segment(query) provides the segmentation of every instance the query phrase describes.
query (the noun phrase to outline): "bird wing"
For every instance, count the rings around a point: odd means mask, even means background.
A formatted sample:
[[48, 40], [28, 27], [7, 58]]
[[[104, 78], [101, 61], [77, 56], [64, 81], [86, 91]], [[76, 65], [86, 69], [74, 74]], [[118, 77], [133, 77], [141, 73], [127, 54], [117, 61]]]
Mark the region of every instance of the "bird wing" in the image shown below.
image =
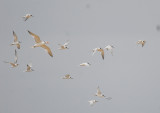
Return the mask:
[[68, 41], [62, 46], [66, 47], [69, 43], [69, 41]]
[[98, 86], [97, 90], [97, 94], [101, 94], [101, 92], [99, 86]]
[[96, 53], [97, 49], [96, 47], [94, 50], [93, 48], [93, 54], [91, 55], [94, 55]]
[[28, 20], [29, 17], [24, 17], [24, 21]]
[[15, 64], [14, 63], [10, 62], [10, 63], [14, 68]]
[[102, 48], [101, 54], [104, 61], [104, 50]]
[[41, 41], [38, 35], [35, 34], [29, 31], [28, 31], [31, 36], [34, 37], [36, 43], [40, 43]]
[[53, 55], [50, 48], [48, 46], [44, 45], [40, 46], [45, 49], [52, 58], [53, 56]]
[[18, 59], [17, 53], [16, 49], [15, 52], [15, 60], [14, 58], [15, 62], [16, 64]]
[[139, 40], [138, 39], [137, 44], [139, 44], [143, 41], [141, 40]]
[[16, 33], [13, 31], [14, 41], [15, 42], [19, 41], [18, 40]]

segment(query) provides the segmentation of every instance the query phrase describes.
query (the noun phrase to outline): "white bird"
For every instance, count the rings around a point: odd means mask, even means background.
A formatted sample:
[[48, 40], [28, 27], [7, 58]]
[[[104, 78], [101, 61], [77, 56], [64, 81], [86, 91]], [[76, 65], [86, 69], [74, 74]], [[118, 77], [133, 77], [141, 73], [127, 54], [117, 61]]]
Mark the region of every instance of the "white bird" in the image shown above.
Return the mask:
[[70, 49], [67, 47], [69, 43], [69, 41], [68, 41], [62, 45], [61, 44], [57, 44], [61, 47], [58, 49], [62, 50], [67, 49]]
[[85, 66], [89, 67], [91, 64], [87, 62], [83, 63], [81, 63], [80, 66]]
[[[98, 85], [97, 92], [95, 95], [95, 96], [100, 97], [106, 97], [106, 96], [103, 95], [100, 90], [99, 86]], [[112, 99], [111, 97], [107, 97], [107, 98], [104, 98], [109, 100]]]
[[145, 46], [146, 41], [144, 40], [139, 40], [138, 39], [137, 44], [141, 44], [143, 48], [144, 44]]
[[74, 79], [68, 74], [63, 77], [61, 78], [64, 79]]
[[107, 46], [103, 49], [109, 50], [111, 53], [113, 57], [113, 48], [116, 48], [114, 46], [110, 45]]
[[104, 50], [101, 48], [97, 48], [93, 49], [93, 54], [92, 54], [93, 56], [96, 52], [96, 51], [100, 52], [103, 60], [104, 60]]
[[27, 64], [27, 70], [26, 68], [25, 72], [30, 72], [34, 71], [31, 67], [33, 66], [31, 64]]
[[10, 45], [16, 45], [19, 50], [20, 48], [20, 43], [22, 42], [18, 41], [18, 39], [16, 33], [13, 31], [14, 42]]
[[88, 101], [91, 106], [94, 106], [92, 105], [99, 101], [95, 100], [91, 100], [89, 101]]
[[21, 18], [24, 18], [24, 21], [28, 20], [31, 16], [32, 17], [34, 16], [31, 14], [27, 14]]
[[20, 64], [17, 64], [18, 56], [17, 55], [17, 51], [15, 49], [15, 57], [14, 62], [8, 62], [4, 61], [4, 63], [9, 63], [10, 64], [12, 68], [16, 67]]
[[53, 56], [53, 55], [49, 47], [44, 44], [48, 44], [50, 42], [46, 41], [41, 41], [38, 35], [35, 34], [29, 31], [28, 31], [31, 36], [34, 37], [36, 44], [31, 48], [40, 47], [41, 47], [45, 49], [52, 58]]

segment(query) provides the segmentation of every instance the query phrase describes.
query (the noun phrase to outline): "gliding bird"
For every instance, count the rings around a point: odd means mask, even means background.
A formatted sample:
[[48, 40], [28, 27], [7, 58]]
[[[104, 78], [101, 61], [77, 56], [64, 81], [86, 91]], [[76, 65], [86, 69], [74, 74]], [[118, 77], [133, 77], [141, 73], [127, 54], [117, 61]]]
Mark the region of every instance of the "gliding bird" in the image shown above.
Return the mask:
[[33, 44], [35, 45], [31, 48], [40, 47], [41, 47], [45, 49], [52, 58], [53, 56], [53, 55], [49, 47], [45, 45], [49, 43], [48, 41], [41, 41], [38, 35], [35, 34], [29, 31], [28, 31], [31, 36], [34, 37], [36, 44]]

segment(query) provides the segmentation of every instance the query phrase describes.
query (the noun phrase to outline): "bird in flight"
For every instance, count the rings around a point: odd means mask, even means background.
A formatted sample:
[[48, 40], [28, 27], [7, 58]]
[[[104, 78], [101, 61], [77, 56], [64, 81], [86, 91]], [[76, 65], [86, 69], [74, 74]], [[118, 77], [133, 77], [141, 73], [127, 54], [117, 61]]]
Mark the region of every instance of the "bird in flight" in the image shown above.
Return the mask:
[[45, 49], [52, 58], [53, 56], [51, 49], [45, 44], [47, 44], [50, 42], [46, 41], [41, 41], [38, 35], [35, 34], [29, 31], [28, 31], [31, 36], [35, 39], [36, 45], [35, 43], [33, 47], [32, 45], [32, 48], [39, 47], [41, 47]]
[[32, 14], [27, 14], [21, 18], [25, 19], [23, 20], [25, 21], [29, 19], [30, 17], [34, 17], [33, 16]]
[[111, 53], [113, 57], [113, 48], [116, 48], [114, 46], [110, 45], [107, 46], [103, 49], [109, 50]]
[[81, 63], [80, 66], [85, 66], [89, 67], [91, 64], [87, 62], [83, 63]]
[[31, 68], [32, 66], [32, 64], [27, 64], [27, 69], [23, 72], [30, 72], [35, 71]]
[[8, 62], [4, 61], [4, 63], [9, 63], [10, 64], [12, 68], [16, 67], [20, 64], [17, 64], [18, 56], [17, 55], [17, 51], [15, 49], [15, 57], [14, 62]]
[[92, 54], [93, 56], [96, 52], [96, 51], [100, 52], [103, 60], [104, 60], [104, 50], [101, 48], [97, 48], [93, 49], [93, 54]]
[[144, 40], [139, 40], [138, 39], [137, 44], [141, 44], [143, 48], [144, 44], [145, 46], [146, 41]]
[[16, 33], [13, 31], [14, 42], [10, 45], [16, 45], [19, 50], [20, 48], [20, 43], [22, 42], [18, 41], [18, 39]]
[[62, 45], [61, 44], [57, 44], [60, 46], [59, 50], [70, 49], [67, 47], [69, 43], [69, 41], [68, 41]]
[[110, 97], [106, 97], [105, 95], [104, 96], [100, 90], [99, 86], [97, 87], [97, 91], [95, 95], [95, 96], [100, 97], [105, 97], [105, 99], [109, 99], [108, 100], [113, 99]]
[[64, 79], [74, 79], [68, 74], [63, 77], [61, 78]]

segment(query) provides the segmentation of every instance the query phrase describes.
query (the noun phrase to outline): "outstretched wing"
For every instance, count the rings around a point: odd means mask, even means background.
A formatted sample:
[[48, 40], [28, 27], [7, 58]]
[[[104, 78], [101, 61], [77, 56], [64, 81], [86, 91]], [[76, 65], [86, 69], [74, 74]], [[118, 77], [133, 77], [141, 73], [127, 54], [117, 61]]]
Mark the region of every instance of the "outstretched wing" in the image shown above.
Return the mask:
[[45, 49], [52, 58], [53, 56], [52, 52], [48, 46], [44, 45], [40, 46]]
[[14, 58], [15, 62], [16, 63], [17, 63], [18, 57], [16, 49], [15, 50], [15, 60]]
[[63, 46], [65, 47], [68, 46], [69, 42], [68, 40]]
[[101, 92], [99, 86], [98, 86], [97, 90], [97, 94], [101, 95]]
[[36, 43], [40, 43], [41, 41], [38, 35], [35, 34], [29, 31], [28, 31], [31, 36], [34, 37]]
[[14, 42], [17, 42], [18, 40], [16, 33], [13, 31]]

